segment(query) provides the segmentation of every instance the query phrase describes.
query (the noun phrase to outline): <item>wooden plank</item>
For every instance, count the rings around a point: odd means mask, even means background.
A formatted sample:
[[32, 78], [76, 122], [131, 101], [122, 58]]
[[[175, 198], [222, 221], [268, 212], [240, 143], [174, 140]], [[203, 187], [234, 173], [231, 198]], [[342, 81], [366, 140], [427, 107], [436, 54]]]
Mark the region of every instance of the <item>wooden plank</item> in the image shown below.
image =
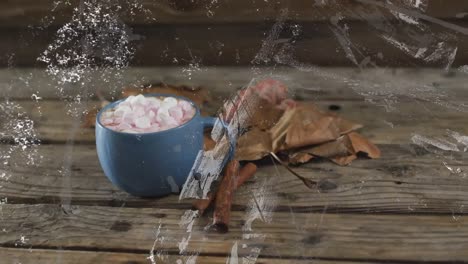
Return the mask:
[[[350, 0], [336, 2], [332, 1], [295, 1], [291, 0], [273, 1], [251, 1], [247, 0], [212, 2], [202, 1], [154, 1], [146, 0], [140, 1], [142, 8], [133, 8], [135, 15], [123, 15], [131, 9], [123, 7], [122, 16], [126, 22], [136, 24], [148, 24], [205, 23], [261, 22], [265, 20], [273, 20], [279, 17], [286, 9], [288, 17], [302, 21], [326, 21], [339, 13], [346, 19], [354, 19], [359, 18], [353, 13], [360, 12], [368, 15], [370, 19], [378, 18], [382, 13], [372, 13], [373, 6]], [[74, 8], [79, 7], [79, 0], [64, 1], [42, 0], [24, 0], [20, 1], [8, 1], [0, 3], [0, 26], [5, 27], [11, 27], [48, 24], [53, 25], [60, 25], [68, 22], [72, 15]], [[446, 0], [429, 0], [419, 4], [400, 0], [391, 2], [393, 5], [411, 11], [417, 11], [428, 16], [444, 19], [451, 19], [464, 18], [459, 14], [468, 11], [468, 6], [464, 1]], [[125, 2], [121, 1], [121, 5], [125, 6]], [[150, 12], [142, 12], [144, 8]]]
[[[107, 252], [59, 250], [29, 249], [0, 248], [0, 255], [5, 263], [40, 264], [50, 264], [58, 261], [62, 264], [104, 263], [125, 264], [145, 264], [149, 263], [149, 250], [139, 254], [135, 253]], [[225, 263], [228, 257], [206, 256], [194, 256], [190, 257], [184, 256], [172, 256], [167, 260], [158, 259], [157, 264], [172, 264], [178, 259], [185, 261], [191, 260], [195, 263], [212, 264]], [[274, 258], [264, 258], [260, 257], [254, 264], [278, 264], [283, 263], [287, 260]], [[312, 263], [323, 264], [341, 263], [346, 264], [356, 264], [361, 262], [336, 260], [330, 261], [314, 259]], [[286, 262], [293, 264], [303, 264], [310, 263], [310, 260], [290, 259]], [[375, 264], [380, 262], [365, 262], [371, 264]]]
[[[97, 86], [107, 96], [118, 95], [123, 86], [136, 86], [161, 82], [176, 85], [201, 86], [211, 91], [214, 96], [224, 96], [241, 87], [248, 85], [251, 80], [265, 78], [276, 78], [288, 85], [294, 95], [304, 98], [319, 100], [332, 100], [339, 99], [351, 100], [368, 98], [371, 92], [387, 92], [398, 100], [403, 100], [412, 95], [416, 98], [423, 99], [428, 96], [422, 93], [415, 95], [419, 90], [429, 92], [434, 97], [441, 97], [446, 101], [454, 101], [468, 98], [468, 75], [458, 71], [454, 71], [449, 74], [442, 69], [428, 68], [375, 68], [363, 69], [344, 67], [313, 67], [301, 70], [287, 67], [260, 67], [255, 69], [248, 67], [214, 67], [202, 66], [198, 68], [176, 67], [130, 67], [120, 71], [110, 71], [98, 70], [85, 76], [87, 81], [93, 86], [88, 87], [92, 95]], [[32, 93], [44, 99], [56, 99], [63, 95], [72, 97], [80, 94], [83, 98], [82, 91], [78, 84], [59, 84], [41, 68], [6, 68], [0, 70], [0, 97], [7, 97], [11, 99], [31, 99]], [[193, 70], [189, 75], [186, 70]], [[106, 77], [104, 81], [102, 75]]]
[[[416, 66], [445, 68], [449, 65], [448, 55], [434, 48], [438, 42], [444, 42], [444, 51], [458, 47], [452, 67], [464, 66], [468, 60], [468, 35], [444, 28], [439, 25], [429, 24], [421, 31], [417, 26], [388, 21], [384, 23], [384, 28], [392, 31], [391, 36], [404, 44], [397, 44], [384, 38], [390, 35], [383, 29], [373, 26], [375, 22], [355, 21], [345, 23], [349, 29], [348, 38], [341, 33], [338, 38], [331, 23], [295, 22], [288, 21], [281, 25], [281, 30], [274, 30], [274, 22], [257, 23], [219, 24], [160, 24], [152, 26], [136, 25], [131, 28], [134, 38], [129, 46], [136, 48], [129, 65], [136, 66], [161, 66], [220, 65], [224, 66], [247, 65], [286, 65], [353, 66], [412, 67]], [[3, 40], [0, 44], [0, 52], [5, 55], [0, 58], [0, 66], [44, 67], [45, 63], [38, 61], [38, 57], [56, 40], [58, 27], [34, 30], [22, 28], [0, 28], [0, 34]], [[76, 41], [69, 43], [67, 39], [59, 39], [58, 42], [79, 52], [81, 43]], [[347, 46], [353, 53], [356, 61], [351, 60], [340, 43], [346, 37], [350, 42]], [[426, 56], [416, 55], [417, 48], [429, 46]], [[106, 48], [113, 49], [110, 41], [98, 45], [97, 49]], [[424, 59], [434, 52], [441, 57], [433, 59]], [[468, 27], [468, 21], [458, 23], [460, 27]], [[410, 52], [406, 46], [412, 47]], [[96, 59], [102, 62], [102, 57]], [[428, 34], [430, 39], [426, 41]]]
[[[466, 112], [461, 111], [443, 106], [435, 105], [430, 102], [423, 102], [412, 99], [390, 105], [394, 108], [388, 109], [384, 102], [377, 102], [385, 105], [378, 105], [362, 101], [325, 100], [313, 101], [324, 110], [339, 107], [338, 114], [353, 121], [363, 124], [362, 133], [370, 138], [373, 142], [381, 144], [390, 144], [410, 143], [413, 134], [422, 134], [426, 136], [438, 137], [445, 136], [448, 130], [454, 131], [464, 134], [468, 134], [468, 128], [465, 122]], [[82, 142], [93, 143], [95, 139], [94, 134], [94, 129], [81, 127], [80, 123], [82, 119], [80, 113], [86, 110], [86, 104], [70, 105], [64, 102], [44, 100], [39, 102], [23, 101], [17, 102], [23, 109], [27, 116], [33, 120], [39, 139], [45, 142], [54, 142], [63, 143], [72, 138], [75, 142]], [[464, 101], [448, 101], [446, 105], [461, 106], [463, 111]], [[218, 108], [216, 104], [221, 102], [224, 97], [220, 97], [208, 108], [214, 111]], [[98, 102], [90, 102], [88, 107], [97, 106]]]
[[[317, 212], [327, 211], [344, 213], [357, 212], [365, 213], [432, 214], [465, 214], [464, 208], [468, 203], [467, 153], [432, 153], [416, 146], [380, 145], [383, 155], [380, 160], [356, 160], [350, 166], [342, 167], [323, 161], [314, 162], [293, 169], [298, 173], [309, 179], [320, 180], [319, 189], [309, 190], [301, 182], [282, 167], [277, 167], [266, 164], [260, 168], [254, 179], [235, 193], [234, 210], [244, 210], [251, 203], [253, 191], [272, 203], [272, 211]], [[179, 201], [178, 196], [173, 195], [157, 199], [142, 199], [130, 196], [114, 187], [103, 174], [97, 159], [95, 147], [87, 145], [44, 145], [39, 147], [38, 154], [43, 156], [42, 162], [34, 166], [24, 165], [24, 159], [19, 159], [15, 154], [21, 157], [22, 153], [13, 152], [9, 164], [0, 170], [0, 175], [5, 174], [0, 180], [0, 198], [6, 198], [8, 203], [69, 203], [76, 205], [97, 205], [135, 207], [191, 209], [191, 203], [187, 200]], [[2, 144], [0, 151], [5, 152], [10, 146]], [[446, 166], [455, 170], [460, 169], [461, 173], [451, 172]]]
[[11, 247], [19, 243], [24, 247], [40, 248], [87, 249], [99, 248], [104, 251], [111, 249], [123, 252], [131, 252], [135, 250], [147, 252], [154, 246], [156, 255], [165, 255], [165, 251], [177, 254], [182, 247], [189, 254], [198, 253], [205, 255], [228, 256], [234, 246], [240, 258], [258, 251], [262, 257], [309, 259], [313, 258], [326, 259], [344, 259], [359, 261], [398, 261], [402, 262], [419, 261], [464, 261], [468, 258], [467, 243], [468, 227], [465, 216], [455, 219], [450, 215], [444, 216], [418, 216], [342, 214], [310, 213], [306, 214], [276, 213], [272, 216], [272, 221], [262, 222], [259, 215], [235, 211], [232, 216], [232, 225], [228, 234], [206, 233], [203, 229], [207, 222], [202, 219], [185, 222], [184, 210], [144, 208], [117, 208], [86, 206], [75, 206], [65, 213], [61, 207], [56, 205], [10, 205], [6, 204], [1, 206], [4, 217], [1, 226], [6, 230], [0, 237], [0, 245]]

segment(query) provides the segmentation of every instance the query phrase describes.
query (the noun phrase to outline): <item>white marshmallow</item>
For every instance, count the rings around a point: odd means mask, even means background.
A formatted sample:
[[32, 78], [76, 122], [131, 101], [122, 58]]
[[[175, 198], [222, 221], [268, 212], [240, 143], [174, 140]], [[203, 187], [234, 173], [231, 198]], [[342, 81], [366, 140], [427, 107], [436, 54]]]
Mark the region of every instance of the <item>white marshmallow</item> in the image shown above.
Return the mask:
[[169, 112], [170, 116], [174, 118], [175, 120], [180, 121], [183, 117], [183, 112], [182, 108], [178, 106], [175, 106], [171, 108], [170, 107]]
[[141, 105], [147, 105], [149, 103], [146, 98], [146, 97], [141, 94], [140, 94], [136, 96], [131, 98], [131, 96], [129, 97], [129, 101], [132, 106]]
[[118, 117], [122, 117], [123, 116], [127, 113], [131, 112], [132, 110], [129, 106], [125, 105], [123, 105], [119, 104], [114, 112], [114, 116]]
[[162, 101], [161, 107], [165, 107], [164, 106], [168, 108], [168, 109], [173, 107], [177, 105], [178, 103], [177, 99], [173, 97], [166, 97], [165, 99], [164, 97], [163, 103]]
[[145, 129], [151, 127], [151, 122], [149, 118], [144, 116], [142, 117], [140, 117], [135, 120], [135, 126], [138, 128]]
[[140, 94], [136, 96], [131, 96], [111, 110], [107, 112], [103, 113], [101, 121], [105, 126], [115, 130], [130, 133], [149, 133], [161, 131], [176, 127], [181, 125], [192, 118], [195, 113], [195, 109], [190, 102], [171, 97], [167, 97], [163, 99], [155, 97], [146, 97]]
[[141, 117], [147, 114], [146, 113], [146, 112], [144, 107], [139, 105], [135, 105], [132, 109], [135, 117]]

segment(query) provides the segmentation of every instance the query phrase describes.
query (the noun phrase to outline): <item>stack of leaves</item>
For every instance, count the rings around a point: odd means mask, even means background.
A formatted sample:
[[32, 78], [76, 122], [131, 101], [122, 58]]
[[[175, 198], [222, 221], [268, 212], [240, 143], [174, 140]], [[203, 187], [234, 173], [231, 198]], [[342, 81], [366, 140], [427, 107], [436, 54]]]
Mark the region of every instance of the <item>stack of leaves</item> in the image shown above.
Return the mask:
[[[208, 230], [214, 230], [218, 232], [227, 232], [228, 228], [233, 194], [240, 185], [255, 174], [256, 168], [255, 164], [251, 162], [239, 169], [239, 161], [255, 161], [269, 155], [282, 164], [309, 188], [316, 186], [317, 182], [297, 174], [287, 164], [298, 164], [307, 162], [315, 158], [326, 158], [339, 165], [347, 165], [361, 154], [371, 158], [380, 158], [380, 150], [368, 140], [355, 131], [363, 126], [344, 119], [333, 113], [325, 112], [319, 109], [311, 102], [297, 102], [288, 98], [288, 91], [286, 86], [277, 80], [264, 80], [255, 85], [239, 91], [238, 101], [234, 103], [235, 107], [231, 109], [223, 116], [229, 121], [236, 115], [245, 116], [239, 112], [248, 113], [247, 122], [247, 131], [238, 138], [235, 158], [226, 165], [219, 186], [204, 200], [196, 200], [192, 205], [202, 214], [212, 203], [214, 208], [212, 225], [208, 226]], [[205, 141], [205, 149], [211, 149], [216, 143], [206, 136]], [[275, 153], [285, 153], [288, 157], [287, 163], [280, 159]]]
[[248, 88], [245, 92], [261, 98], [256, 108], [252, 109], [249, 130], [239, 138], [236, 151], [236, 160], [258, 160], [270, 154], [279, 152], [288, 154], [288, 164], [295, 164], [305, 163], [315, 158], [326, 158], [340, 165], [348, 165], [361, 154], [365, 155], [370, 158], [380, 158], [380, 152], [377, 147], [364, 137], [355, 131], [363, 126], [344, 119], [333, 113], [321, 111], [311, 102], [296, 102], [287, 98], [287, 87], [275, 80], [266, 80]]

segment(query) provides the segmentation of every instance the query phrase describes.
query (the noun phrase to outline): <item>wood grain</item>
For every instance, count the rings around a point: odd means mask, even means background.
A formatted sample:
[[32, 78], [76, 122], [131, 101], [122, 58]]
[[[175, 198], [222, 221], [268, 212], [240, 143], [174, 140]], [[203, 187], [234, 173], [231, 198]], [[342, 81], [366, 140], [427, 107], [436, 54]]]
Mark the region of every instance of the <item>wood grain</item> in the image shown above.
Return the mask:
[[[353, 162], [350, 166], [342, 167], [323, 161], [313, 162], [294, 169], [303, 176], [319, 181], [319, 188], [315, 190], [308, 189], [298, 180], [283, 168], [266, 164], [259, 168], [254, 178], [242, 186], [234, 195], [233, 210], [244, 210], [252, 202], [252, 192], [269, 201], [273, 201], [273, 211], [315, 212], [327, 211], [339, 213], [359, 212], [364, 213], [429, 214], [465, 214], [464, 207], [468, 202], [467, 154], [450, 152], [436, 154], [419, 147], [407, 145], [380, 145], [383, 154], [381, 159], [377, 160], [360, 159]], [[36, 166], [27, 166], [13, 163], [0, 170], [0, 174], [5, 173], [8, 177], [0, 180], [0, 197], [6, 197], [9, 203], [40, 203], [57, 204], [69, 202], [76, 205], [89, 205], [162, 208], [177, 208], [183, 210], [191, 208], [191, 200], [179, 201], [177, 194], [157, 199], [142, 199], [130, 196], [114, 187], [104, 175], [97, 159], [95, 147], [91, 145], [44, 145], [39, 148], [39, 154], [44, 157], [41, 163]], [[463, 173], [451, 173], [443, 163], [454, 169], [460, 168]], [[1, 145], [0, 150], [4, 151], [9, 145]], [[64, 157], [72, 158], [70, 165]]]
[[[146, 0], [140, 2], [143, 8], [149, 11], [145, 13], [138, 9], [134, 10], [139, 14], [131, 18], [125, 17], [125, 22], [136, 24], [169, 24], [192, 23], [222, 23], [245, 22], [258, 22], [275, 19], [280, 16], [283, 10], [287, 10], [290, 17], [303, 21], [320, 21], [327, 20], [338, 13], [342, 14], [345, 19], [356, 19], [352, 11], [362, 11], [363, 4], [350, 0], [336, 2], [332, 1], [320, 1], [316, 2], [304, 1], [284, 0], [275, 2], [265, 1], [253, 1], [247, 0], [212, 2], [206, 1], [182, 1], [166, 0], [154, 1]], [[23, 0], [21, 1], [10, 1], [0, 3], [0, 23], [2, 27], [40, 25], [46, 23], [52, 25], [62, 25], [70, 19], [73, 12], [73, 8], [78, 7], [79, 1], [75, 0], [54, 3], [54, 0]], [[403, 0], [393, 1], [396, 6], [409, 10], [416, 10], [429, 16], [445, 19], [456, 19], [458, 14], [467, 11], [468, 6], [464, 1], [448, 0], [428, 0], [418, 8], [414, 7]], [[373, 18], [379, 18], [375, 14]]]
[[[468, 134], [468, 128], [465, 124], [466, 112], [458, 111], [428, 102], [419, 101], [413, 102], [403, 102], [395, 103], [392, 109], [388, 109], [384, 106], [355, 100], [348, 101], [338, 100], [334, 101], [328, 100], [313, 101], [324, 110], [335, 107], [339, 107], [338, 114], [350, 120], [363, 124], [364, 128], [360, 131], [375, 143], [382, 144], [390, 144], [411, 143], [411, 137], [416, 134], [432, 137], [442, 137], [447, 134], [447, 130], [456, 131], [463, 134]], [[22, 101], [17, 102], [29, 118], [33, 120], [38, 134], [38, 138], [44, 142], [50, 142], [63, 143], [70, 139], [79, 142], [94, 144], [94, 129], [81, 127], [82, 118], [80, 113], [87, 109], [85, 104], [69, 105], [65, 102], [52, 100], [46, 100], [38, 102]], [[216, 103], [221, 103], [227, 96], [217, 98], [211, 106], [206, 108], [214, 113], [218, 108]], [[463, 107], [464, 101], [449, 101], [446, 103]], [[89, 102], [88, 107], [99, 106], [98, 102]], [[4, 138], [13, 132], [9, 131], [2, 137]]]
[[[29, 249], [0, 248], [0, 255], [5, 263], [40, 264], [50, 264], [58, 261], [62, 264], [104, 263], [123, 264], [145, 264], [149, 263], [148, 256], [149, 258], [149, 249], [143, 253], [103, 252], [70, 250], [59, 250]], [[227, 257], [211, 256], [199, 256], [195, 257], [185, 256], [175, 256], [169, 255], [167, 260], [157, 259], [157, 264], [172, 264], [179, 259], [184, 261], [191, 260], [196, 260], [196, 263], [213, 264], [226, 263]], [[276, 264], [285, 263], [286, 259], [268, 258], [259, 257], [254, 264]], [[356, 264], [361, 262], [341, 260], [326, 261], [328, 260], [313, 259], [313, 263], [322, 264], [342, 263], [345, 264]], [[309, 263], [312, 260], [290, 259], [286, 261], [291, 264], [304, 264]], [[375, 261], [365, 263], [373, 264], [382, 263]]]
[[[263, 257], [309, 259], [313, 258], [336, 259], [402, 261], [463, 261], [468, 258], [467, 245], [468, 227], [465, 216], [454, 219], [451, 215], [443, 216], [419, 216], [334, 214], [310, 213], [304, 214], [274, 213], [272, 222], [262, 222], [258, 216], [242, 212], [234, 212], [230, 232], [224, 235], [204, 233], [203, 228], [206, 224], [203, 219], [195, 220], [187, 233], [187, 227], [181, 219], [185, 212], [181, 210], [148, 208], [144, 209], [98, 207], [94, 206], [73, 206], [68, 211], [56, 205], [10, 205], [6, 204], [1, 206], [3, 214], [11, 216], [1, 222], [5, 230], [0, 237], [0, 245], [11, 247], [21, 242], [19, 237], [24, 236], [23, 247], [92, 250], [97, 247], [104, 251], [111, 250], [123, 252], [149, 252], [155, 243], [156, 253], [170, 252], [177, 254], [184, 238], [189, 239], [185, 249], [187, 253], [199, 252], [201, 255], [212, 254], [228, 256], [237, 240], [238, 256], [245, 256], [257, 249]], [[158, 235], [157, 228], [161, 227]]]
[[[183, 68], [128, 69], [119, 82], [103, 84], [104, 94], [117, 96], [123, 84], [163, 81], [176, 84], [189, 83], [208, 87], [219, 103], [236, 88], [259, 76], [279, 76], [290, 83], [296, 97], [315, 100], [323, 109], [332, 109], [341, 115], [365, 125], [364, 133], [380, 146], [383, 156], [378, 160], [359, 159], [346, 168], [323, 161], [316, 161], [293, 169], [303, 176], [319, 181], [317, 190], [309, 190], [283, 168], [272, 165], [269, 160], [262, 161], [257, 174], [235, 193], [230, 231], [227, 235], [207, 234], [203, 229], [212, 220], [207, 217], [197, 218], [190, 233], [186, 220], [192, 201], [179, 201], [175, 195], [157, 199], [142, 199], [130, 196], [112, 186], [103, 174], [98, 162], [94, 142], [94, 130], [79, 128], [79, 117], [72, 117], [85, 104], [69, 104], [59, 99], [49, 77], [41, 74], [41, 70], [21, 69], [0, 70], [0, 96], [13, 99], [34, 122], [43, 144], [36, 147], [42, 162], [35, 165], [25, 165], [29, 150], [22, 151], [11, 144], [0, 144], [0, 153], [11, 153], [8, 163], [0, 165], [0, 263], [27, 263], [147, 263], [159, 224], [164, 242], [156, 241], [155, 251], [164, 257], [157, 263], [175, 263], [177, 259], [188, 260], [191, 254], [198, 252], [197, 263], [225, 263], [236, 241], [239, 259], [260, 250], [260, 257], [256, 263], [409, 263], [413, 262], [466, 263], [468, 258], [467, 247], [468, 228], [465, 208], [468, 203], [467, 152], [441, 151], [433, 146], [422, 147], [410, 144], [413, 134], [439, 138], [447, 137], [447, 129], [468, 135], [466, 123], [467, 77], [461, 74], [444, 74], [439, 70], [379, 69], [364, 71], [339, 68], [315, 68], [307, 73], [283, 68], [275, 70], [260, 67], [258, 75], [246, 68], [206, 68], [194, 74], [191, 81], [183, 73]], [[71, 85], [63, 87], [66, 94], [73, 98], [78, 86]], [[259, 199], [263, 216], [255, 213], [254, 199]], [[395, 103], [382, 100], [388, 98], [388, 88], [395, 97]], [[190, 237], [185, 253], [180, 254], [180, 246]], [[36, 102], [30, 98], [32, 94], [44, 97]], [[348, 86], [348, 80], [354, 81], [354, 86]]]
[[[416, 57], [417, 47], [428, 45], [426, 39], [431, 42], [427, 54], [438, 51], [432, 47], [438, 42], [443, 42], [446, 46], [445, 51], [458, 47], [454, 62], [450, 65], [455, 68], [466, 64], [468, 60], [468, 34], [459, 33], [436, 24], [424, 24], [424, 30], [420, 30], [417, 26], [388, 19], [384, 22], [366, 21], [356, 21], [346, 22], [348, 31], [346, 38], [350, 43], [343, 49], [342, 42], [344, 33], [335, 33], [338, 29], [328, 21], [320, 22], [307, 22], [285, 21], [277, 26], [273, 21], [248, 23], [198, 24], [177, 24], [135, 25], [131, 27], [132, 39], [129, 45], [135, 51], [127, 62], [132, 66], [180, 66], [191, 67], [195, 65], [216, 66], [284, 66], [284, 65], [301, 67], [305, 65], [321, 66], [382, 67], [431, 67], [446, 68], [449, 63], [445, 53], [442, 57], [430, 60], [422, 56]], [[74, 50], [79, 50], [81, 43], [58, 38], [59, 27], [53, 27], [33, 29], [27, 28], [4, 28], [0, 27], [0, 34], [3, 40], [0, 44], [0, 67], [46, 67], [46, 63], [37, 60], [49, 46], [55, 43], [64, 43], [60, 47], [70, 46]], [[104, 42], [84, 56], [95, 58], [97, 65], [106, 66], [105, 59], [95, 54], [100, 49], [115, 49], [110, 42]], [[412, 48], [412, 51], [405, 50], [394, 43], [385, 39], [389, 37], [386, 30], [390, 30], [393, 38]], [[463, 29], [468, 27], [468, 21], [462, 21], [456, 24]], [[349, 51], [353, 53], [355, 60], [350, 59]], [[77, 63], [73, 59], [69, 64]], [[379, 28], [380, 23], [385, 26]], [[126, 58], [122, 55], [119, 59]], [[59, 49], [58, 54], [63, 53]]]
[[[432, 68], [373, 68], [365, 69], [342, 67], [312, 67], [300, 69], [285, 67], [261, 67], [257, 68], [241, 67], [215, 67], [203, 66], [188, 75], [186, 67], [130, 67], [120, 71], [97, 70], [84, 76], [88, 84], [89, 93], [93, 95], [97, 88], [105, 95], [109, 97], [119, 95], [123, 87], [138, 86], [154, 83], [164, 83], [176, 85], [183, 85], [206, 88], [216, 96], [225, 96], [235, 90], [248, 84], [252, 80], [264, 78], [275, 78], [284, 82], [291, 90], [294, 95], [317, 100], [347, 100], [364, 99], [371, 91], [380, 92], [386, 91], [402, 97], [397, 100], [409, 100], [402, 95], [412, 95], [421, 90], [419, 98], [424, 98], [424, 91], [437, 92], [440, 97], [447, 93], [446, 101], [468, 99], [468, 75], [455, 70], [448, 73], [442, 69]], [[44, 99], [56, 99], [62, 96], [68, 96], [72, 98], [77, 95], [85, 98], [79, 84], [69, 83], [59, 84], [41, 68], [5, 68], [0, 70], [0, 96], [18, 100], [31, 99], [33, 93]]]

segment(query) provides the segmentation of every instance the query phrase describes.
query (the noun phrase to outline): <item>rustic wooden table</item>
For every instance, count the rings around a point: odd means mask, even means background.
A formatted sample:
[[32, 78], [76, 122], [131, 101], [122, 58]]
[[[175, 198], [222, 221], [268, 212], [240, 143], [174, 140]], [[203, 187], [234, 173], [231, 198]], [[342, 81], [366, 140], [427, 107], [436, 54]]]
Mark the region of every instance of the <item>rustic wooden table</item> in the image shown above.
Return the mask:
[[[42, 70], [14, 69], [0, 71], [0, 90], [9, 100], [0, 102], [0, 106], [9, 104], [21, 106], [16, 111], [25, 113], [20, 118], [32, 118], [40, 145], [24, 151], [18, 149], [10, 132], [2, 133], [0, 176], [0, 263], [152, 263], [198, 263], [412, 263], [422, 261], [442, 263], [468, 263], [468, 228], [465, 207], [468, 203], [468, 169], [466, 148], [467, 138], [453, 138], [453, 131], [468, 136], [468, 76], [459, 72], [447, 74], [440, 70], [390, 69], [359, 70], [342, 68], [283, 69], [209, 68], [197, 70], [189, 77], [183, 68], [141, 68], [128, 70], [121, 75], [122, 84], [145, 82], [191, 83], [205, 86], [219, 102], [236, 88], [244, 85], [259, 72], [276, 76], [290, 85], [298, 98], [313, 99], [319, 106], [366, 125], [362, 132], [382, 148], [382, 158], [377, 160], [356, 160], [350, 166], [342, 167], [323, 161], [309, 163], [295, 169], [298, 173], [312, 179], [326, 179], [336, 184], [330, 188], [310, 190], [282, 167], [263, 165], [253, 179], [236, 192], [229, 234], [207, 234], [203, 229], [211, 220], [209, 216], [195, 218], [189, 201], [181, 201], [174, 195], [158, 199], [142, 199], [130, 196], [112, 186], [103, 173], [98, 162], [94, 142], [94, 129], [80, 128], [80, 117], [73, 115], [76, 107], [83, 107], [85, 103], [72, 104], [60, 99], [56, 88]], [[78, 85], [64, 85], [65, 93], [72, 94]], [[260, 204], [261, 213], [253, 205], [252, 194], [256, 195]], [[31, 157], [23, 153], [35, 155], [36, 164], [27, 164]]]

